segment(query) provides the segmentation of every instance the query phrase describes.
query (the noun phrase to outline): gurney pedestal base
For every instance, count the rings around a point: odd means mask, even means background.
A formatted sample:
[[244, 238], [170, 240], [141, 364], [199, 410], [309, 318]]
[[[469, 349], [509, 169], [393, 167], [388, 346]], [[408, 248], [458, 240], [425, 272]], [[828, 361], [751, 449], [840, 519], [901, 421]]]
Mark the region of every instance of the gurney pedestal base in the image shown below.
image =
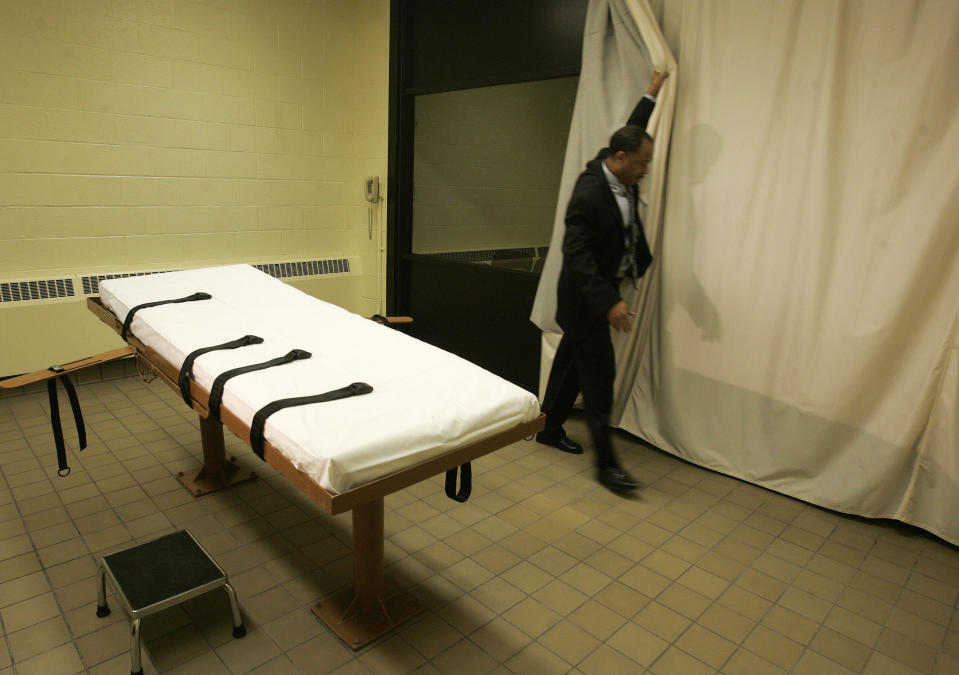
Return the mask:
[[226, 458], [222, 423], [211, 418], [200, 416], [200, 426], [204, 463], [203, 467], [197, 471], [181, 471], [177, 473], [178, 479], [196, 498], [257, 477], [252, 471], [245, 471], [235, 464], [235, 458]]
[[346, 590], [319, 601], [313, 605], [312, 612], [321, 620], [348, 646], [354, 650], [359, 650], [387, 633], [395, 627], [426, 609], [414, 596], [398, 588], [390, 581], [386, 579], [383, 597], [379, 598], [378, 607], [370, 611], [361, 611], [357, 606], [353, 589]]
[[241, 469], [232, 457], [227, 461], [216, 471], [208, 471], [206, 466], [196, 471], [178, 472], [176, 477], [194, 496], [198, 497], [231, 487], [236, 484], [257, 478], [253, 471]]
[[410, 594], [398, 588], [384, 578], [384, 499], [378, 498], [355, 506], [352, 510], [354, 554], [354, 588], [331, 596], [315, 603], [312, 612], [353, 650], [358, 650], [385, 634], [398, 625], [427, 609]]

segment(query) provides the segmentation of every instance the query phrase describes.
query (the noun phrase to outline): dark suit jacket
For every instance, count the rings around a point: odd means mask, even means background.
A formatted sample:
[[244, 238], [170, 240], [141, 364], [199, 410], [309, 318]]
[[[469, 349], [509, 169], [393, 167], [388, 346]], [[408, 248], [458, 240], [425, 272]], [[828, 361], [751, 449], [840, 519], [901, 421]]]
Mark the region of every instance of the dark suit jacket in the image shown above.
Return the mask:
[[[602, 162], [609, 154], [609, 148], [604, 148], [587, 166], [577, 180], [567, 208], [563, 246], [563, 262], [558, 285], [556, 320], [566, 333], [572, 336], [590, 329], [607, 325], [607, 313], [620, 299], [617, 275], [625, 251], [624, 228], [621, 212], [612, 193], [602, 167]], [[653, 260], [637, 212], [634, 216], [639, 224], [639, 235], [635, 244], [638, 276], [642, 276]], [[655, 103], [644, 97], [640, 101], [629, 118], [628, 124], [645, 128]]]

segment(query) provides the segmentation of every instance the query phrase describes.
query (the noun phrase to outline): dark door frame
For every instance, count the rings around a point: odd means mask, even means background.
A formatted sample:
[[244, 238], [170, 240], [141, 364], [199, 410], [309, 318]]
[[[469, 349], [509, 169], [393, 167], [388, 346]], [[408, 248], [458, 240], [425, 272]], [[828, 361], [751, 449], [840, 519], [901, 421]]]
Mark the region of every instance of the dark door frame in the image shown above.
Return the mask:
[[[413, 171], [413, 146], [415, 130], [415, 103], [417, 95], [579, 75], [587, 0], [392, 0], [391, 7], [387, 217], [387, 274], [386, 303], [388, 314], [410, 314], [412, 309], [413, 271], [416, 267], [416, 286], [422, 290], [425, 278], [434, 272], [449, 284], [451, 271], [412, 253]], [[516, 303], [516, 307], [503, 307], [523, 337], [521, 350], [529, 351], [531, 323], [517, 318], [523, 315], [518, 303], [526, 303], [526, 317], [538, 278], [505, 270], [487, 269], [483, 273], [504, 275], [491, 286], [516, 289], [506, 298], [482, 297], [484, 284], [469, 292], [473, 297], [464, 298], [464, 306], [496, 307], [496, 302]], [[431, 334], [417, 336], [460, 354], [527, 388], [535, 389], [528, 372], [519, 376], [497, 358], [486, 360], [452, 335]], [[516, 354], [515, 362], [534, 361], [538, 369], [538, 348], [531, 354]], [[442, 322], [433, 317], [423, 323], [439, 331]], [[476, 334], [476, 349], [493, 337]], [[476, 278], [476, 270], [464, 270], [462, 281]], [[469, 320], [468, 316], [449, 316], [451, 323]], [[424, 307], [421, 297], [417, 310], [428, 313], [434, 305]], [[447, 312], [451, 303], [442, 303]]]

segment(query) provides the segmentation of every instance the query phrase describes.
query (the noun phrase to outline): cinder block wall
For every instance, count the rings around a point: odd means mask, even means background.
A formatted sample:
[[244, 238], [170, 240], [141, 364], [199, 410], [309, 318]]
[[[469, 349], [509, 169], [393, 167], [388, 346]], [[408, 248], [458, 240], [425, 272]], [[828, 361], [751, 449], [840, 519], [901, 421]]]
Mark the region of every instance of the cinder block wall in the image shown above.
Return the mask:
[[417, 98], [414, 167], [415, 192], [413, 250], [420, 253], [545, 246], [549, 245], [578, 78], [563, 78], [426, 95]]
[[[263, 262], [350, 257], [351, 275], [303, 280], [296, 285], [354, 311], [373, 313], [382, 295], [376, 232], [370, 240], [361, 177], [386, 173], [389, 0], [35, 0], [0, 0], [0, 281], [52, 278], [73, 274], [125, 272], [239, 262]], [[112, 347], [116, 340], [76, 301], [32, 304], [0, 303], [0, 375], [22, 372]], [[381, 202], [374, 215], [378, 226], [383, 212]]]
[[[352, 230], [360, 274], [359, 303], [355, 311], [367, 316], [377, 313], [385, 314], [386, 280], [386, 197], [389, 187], [386, 182], [388, 162], [388, 136], [390, 0], [356, 0], [343, 5], [351, 10], [355, 34], [351, 54], [351, 78], [344, 88], [351, 99], [352, 116], [351, 120], [354, 163], [349, 195], [351, 203], [363, 205], [353, 209]], [[362, 179], [367, 176], [377, 176], [380, 180], [381, 198], [369, 214], [370, 205], [364, 201]], [[369, 232], [370, 214], [373, 228], [372, 239]]]

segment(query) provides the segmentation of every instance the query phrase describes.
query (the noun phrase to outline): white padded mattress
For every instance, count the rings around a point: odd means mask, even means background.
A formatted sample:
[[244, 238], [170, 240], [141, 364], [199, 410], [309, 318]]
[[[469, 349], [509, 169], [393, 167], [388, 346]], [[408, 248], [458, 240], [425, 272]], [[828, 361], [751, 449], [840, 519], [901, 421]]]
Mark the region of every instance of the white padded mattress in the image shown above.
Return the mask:
[[252, 267], [235, 265], [102, 281], [100, 287], [102, 301], [122, 322], [131, 307], [152, 301], [178, 298], [200, 291], [212, 294], [210, 300], [163, 305], [136, 312], [130, 332], [178, 368], [190, 351], [252, 334], [262, 337], [265, 343], [207, 353], [197, 358], [193, 370], [196, 382], [209, 391], [215, 376], [226, 370], [271, 359], [297, 348], [312, 352], [312, 358], [235, 377], [226, 382], [222, 404], [249, 426], [256, 411], [275, 400], [321, 393], [363, 381], [374, 387], [371, 394], [277, 411], [267, 419], [264, 438], [330, 493], [339, 493], [530, 420], [540, 414], [537, 400], [532, 394], [461, 358], [308, 295]]

